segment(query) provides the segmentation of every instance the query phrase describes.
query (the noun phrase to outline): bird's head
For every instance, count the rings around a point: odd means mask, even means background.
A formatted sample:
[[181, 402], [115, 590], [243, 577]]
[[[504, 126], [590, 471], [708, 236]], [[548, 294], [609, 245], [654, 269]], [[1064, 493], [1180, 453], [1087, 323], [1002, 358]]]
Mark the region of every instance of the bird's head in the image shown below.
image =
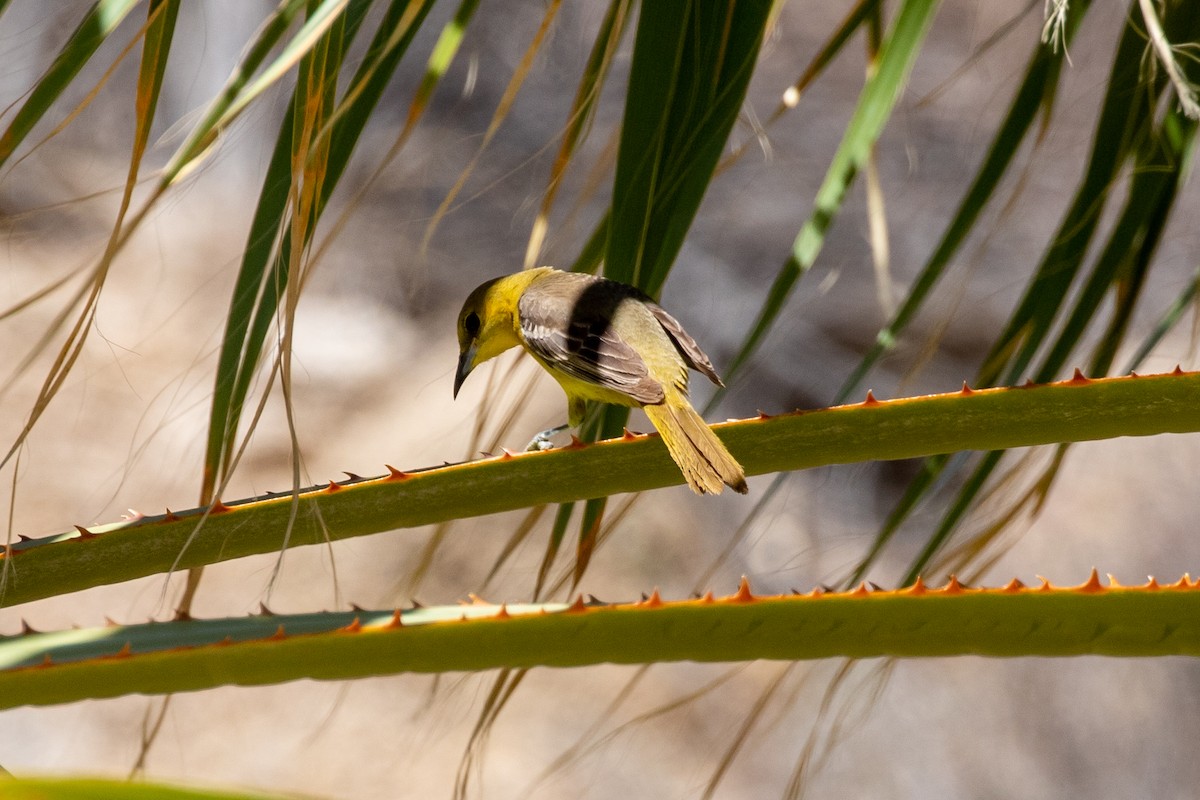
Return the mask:
[[460, 352], [454, 387], [455, 398], [466, 378], [475, 367], [520, 343], [515, 331], [516, 310], [520, 294], [528, 283], [509, 280], [515, 276], [506, 276], [486, 282], [475, 289], [467, 298], [458, 317], [457, 330]]

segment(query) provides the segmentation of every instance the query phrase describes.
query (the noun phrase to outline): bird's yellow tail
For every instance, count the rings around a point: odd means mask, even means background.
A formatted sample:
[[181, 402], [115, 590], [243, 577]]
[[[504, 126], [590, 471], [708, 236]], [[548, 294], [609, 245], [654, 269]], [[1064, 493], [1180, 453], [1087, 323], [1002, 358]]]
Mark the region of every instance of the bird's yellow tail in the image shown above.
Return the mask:
[[724, 484], [743, 494], [748, 491], [743, 469], [696, 411], [682, 398], [668, 396], [665, 403], [643, 406], [644, 410], [664, 441], [672, 458], [678, 465], [691, 489], [698, 494], [720, 494]]

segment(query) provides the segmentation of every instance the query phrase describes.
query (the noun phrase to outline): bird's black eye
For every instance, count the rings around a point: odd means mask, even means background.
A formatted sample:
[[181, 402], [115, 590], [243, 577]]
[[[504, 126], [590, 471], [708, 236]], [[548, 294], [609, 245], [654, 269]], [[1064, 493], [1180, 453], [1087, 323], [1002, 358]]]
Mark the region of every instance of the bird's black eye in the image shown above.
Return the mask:
[[474, 338], [479, 333], [481, 322], [478, 314], [473, 311], [464, 317], [464, 328], [467, 334]]

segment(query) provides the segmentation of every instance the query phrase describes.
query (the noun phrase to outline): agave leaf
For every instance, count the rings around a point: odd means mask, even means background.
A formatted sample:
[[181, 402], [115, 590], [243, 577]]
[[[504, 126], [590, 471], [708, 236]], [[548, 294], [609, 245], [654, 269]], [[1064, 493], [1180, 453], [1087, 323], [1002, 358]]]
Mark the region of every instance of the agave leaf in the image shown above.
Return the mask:
[[771, 2], [694, 2], [690, 0], [667, 0], [641, 6], [637, 29], [615, 178], [606, 257], [606, 275], [657, 296], [677, 255], [714, 172], [744, 98], [771, 8]]
[[[297, 546], [523, 508], [682, 484], [682, 477], [657, 436], [644, 436], [580, 447], [504, 456], [407, 474], [401, 473], [302, 490], [295, 506], [291, 492], [91, 528], [13, 544], [4, 551], [14, 562], [1, 603], [7, 606], [94, 586], [278, 550], [287, 536]], [[1061, 442], [1200, 431], [1200, 372], [1156, 376], [1089, 380], [1081, 378], [1039, 387], [962, 392], [882, 402], [878, 400], [816, 412], [798, 413], [713, 426], [750, 475], [831, 464], [906, 458], [966, 450], [994, 450]]]
[[475, 733], [481, 738], [529, 667], [568, 667], [603, 663], [646, 664], [686, 660], [702, 662], [970, 655], [1005, 657], [1101, 655], [1124, 656], [1200, 655], [1200, 586], [1185, 578], [1167, 587], [1152, 580], [1140, 587], [1103, 586], [1094, 570], [1088, 581], [1076, 587], [1025, 587], [1016, 581], [1003, 588], [968, 589], [952, 578], [942, 589], [920, 583], [895, 591], [814, 592], [808, 595], [755, 596], [746, 581], [729, 597], [664, 602], [655, 591], [647, 600], [629, 603], [495, 605], [484, 603], [405, 610], [355, 611], [153, 623], [0, 636], [0, 708], [63, 703], [84, 699], [198, 690], [224, 685], [268, 685], [297, 679], [338, 680], [407, 672], [430, 673], [503, 669]]

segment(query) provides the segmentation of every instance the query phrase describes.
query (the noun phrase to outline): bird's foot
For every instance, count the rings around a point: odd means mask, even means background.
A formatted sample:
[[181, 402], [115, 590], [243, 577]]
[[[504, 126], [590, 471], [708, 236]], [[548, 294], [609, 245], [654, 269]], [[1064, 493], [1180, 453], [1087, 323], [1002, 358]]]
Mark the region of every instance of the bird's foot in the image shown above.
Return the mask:
[[526, 451], [545, 451], [555, 448], [552, 440], [554, 436], [568, 429], [570, 425], [562, 425], [539, 432], [533, 437], [525, 448]]

